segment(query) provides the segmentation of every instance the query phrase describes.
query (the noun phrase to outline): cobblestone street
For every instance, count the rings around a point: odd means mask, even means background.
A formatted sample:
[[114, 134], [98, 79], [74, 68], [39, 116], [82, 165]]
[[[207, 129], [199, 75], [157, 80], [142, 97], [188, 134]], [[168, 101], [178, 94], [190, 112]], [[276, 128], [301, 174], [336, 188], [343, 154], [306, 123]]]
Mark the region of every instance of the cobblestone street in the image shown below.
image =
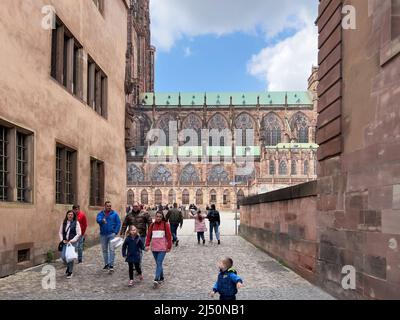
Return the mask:
[[180, 245], [167, 255], [164, 265], [165, 282], [158, 291], [151, 288], [155, 269], [155, 263], [151, 253], [145, 253], [143, 262], [144, 282], [135, 282], [134, 288], [128, 288], [128, 267], [118, 249], [115, 270], [113, 275], [102, 272], [103, 262], [100, 246], [95, 246], [85, 251], [83, 264], [75, 265], [74, 275], [71, 280], [65, 279], [65, 269], [61, 263], [54, 263], [57, 270], [55, 290], [42, 290], [42, 266], [28, 270], [0, 280], [0, 299], [82, 299], [155, 300], [159, 299], [172, 300], [176, 299], [195, 300], [203, 300], [210, 299], [207, 294], [211, 289], [216, 279], [218, 271], [217, 264], [218, 257], [231, 256], [234, 261], [234, 266], [244, 281], [244, 287], [239, 291], [238, 299], [242, 300], [295, 299], [302, 300], [325, 299], [333, 299], [331, 296], [306, 281], [280, 264], [263, 252], [241, 238], [233, 236], [226, 236], [221, 238], [221, 245], [207, 243], [206, 246], [198, 245], [195, 236], [180, 236]]

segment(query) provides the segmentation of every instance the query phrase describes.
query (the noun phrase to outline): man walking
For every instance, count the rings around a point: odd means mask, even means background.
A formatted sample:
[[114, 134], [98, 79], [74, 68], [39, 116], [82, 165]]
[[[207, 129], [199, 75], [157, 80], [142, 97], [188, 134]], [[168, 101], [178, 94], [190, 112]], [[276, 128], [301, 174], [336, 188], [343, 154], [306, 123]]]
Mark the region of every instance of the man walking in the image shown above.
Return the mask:
[[175, 243], [176, 247], [178, 246], [179, 242], [179, 240], [177, 236], [177, 232], [179, 225], [182, 230], [183, 222], [183, 217], [182, 213], [178, 208], [177, 202], [173, 204], [173, 209], [169, 210], [166, 216], [166, 220], [170, 223], [171, 231], [173, 239], [173, 243]]
[[213, 229], [215, 229], [215, 231], [216, 237], [218, 241], [218, 245], [220, 245], [220, 234], [219, 230], [220, 224], [220, 215], [219, 211], [216, 210], [216, 208], [215, 204], [213, 204], [211, 205], [211, 209], [209, 212], [207, 216], [207, 220], [208, 218], [210, 222], [210, 242], [214, 241], [213, 240]]
[[134, 202], [132, 210], [128, 213], [124, 220], [120, 233], [121, 237], [125, 238], [126, 231], [129, 226], [133, 225], [137, 228], [140, 238], [144, 244], [146, 240], [147, 231], [149, 227], [153, 222], [151, 217], [149, 213], [141, 209], [141, 208], [138, 202]]
[[110, 243], [116, 236], [119, 232], [121, 227], [121, 221], [117, 212], [112, 210], [112, 206], [110, 201], [105, 202], [105, 209], [98, 214], [96, 220], [100, 227], [100, 237], [103, 254], [104, 261], [105, 265], [103, 269], [104, 271], [112, 273], [114, 269], [115, 249]]
[[84, 212], [80, 210], [80, 206], [78, 205], [74, 205], [73, 207], [73, 211], [75, 214], [80, 225], [81, 229], [81, 236], [79, 240], [78, 241], [77, 247], [78, 251], [78, 264], [82, 263], [83, 261], [83, 254], [85, 239], [85, 234], [87, 227], [87, 220], [86, 216]]

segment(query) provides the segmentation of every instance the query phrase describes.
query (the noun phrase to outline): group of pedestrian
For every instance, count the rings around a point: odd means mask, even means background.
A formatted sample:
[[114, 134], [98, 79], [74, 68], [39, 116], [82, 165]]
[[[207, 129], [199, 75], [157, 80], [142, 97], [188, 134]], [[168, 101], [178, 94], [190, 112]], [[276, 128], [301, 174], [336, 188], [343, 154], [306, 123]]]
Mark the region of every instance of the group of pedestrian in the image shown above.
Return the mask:
[[[128, 264], [129, 272], [129, 287], [134, 286], [134, 270], [141, 282], [143, 279], [142, 264], [143, 251], [151, 251], [156, 263], [156, 267], [153, 287], [157, 288], [165, 281], [163, 267], [163, 262], [167, 253], [171, 251], [173, 245], [178, 246], [179, 242], [177, 230], [183, 226], [183, 214], [175, 202], [164, 216], [164, 209], [158, 208], [154, 223], [148, 211], [136, 201], [128, 210], [121, 227], [121, 221], [117, 212], [113, 210], [111, 202], [107, 201], [102, 211], [97, 216], [96, 220], [100, 229], [100, 240], [104, 262], [103, 270], [111, 274], [114, 272], [116, 241], [120, 238], [122, 245], [122, 256]], [[69, 246], [77, 249], [78, 263], [82, 263], [86, 229], [88, 224], [86, 216], [80, 209], [79, 205], [74, 205], [72, 210], [68, 211], [59, 229], [61, 257], [67, 265], [66, 274], [67, 279], [72, 278], [74, 262], [67, 260], [66, 253]], [[242, 282], [232, 267], [233, 263], [231, 258], [226, 258], [219, 262], [220, 273], [212, 291], [211, 296], [218, 292], [221, 300], [233, 300]], [[213, 204], [211, 208], [207, 208], [207, 214], [203, 214], [199, 209], [191, 206], [191, 212], [195, 219], [195, 229], [199, 245], [201, 240], [205, 245], [206, 219], [210, 221], [210, 242], [213, 242], [213, 230], [220, 245], [220, 238], [219, 230], [220, 224], [220, 215]]]

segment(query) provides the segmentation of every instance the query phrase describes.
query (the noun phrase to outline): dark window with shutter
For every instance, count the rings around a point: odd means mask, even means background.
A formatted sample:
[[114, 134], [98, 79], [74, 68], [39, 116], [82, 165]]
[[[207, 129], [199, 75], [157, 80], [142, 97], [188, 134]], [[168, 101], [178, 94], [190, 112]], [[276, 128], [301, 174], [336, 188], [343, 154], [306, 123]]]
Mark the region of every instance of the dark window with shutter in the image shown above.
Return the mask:
[[104, 177], [104, 163], [101, 161], [92, 158], [91, 161], [91, 176], [90, 199], [90, 206], [102, 206], [104, 203], [104, 188], [105, 184]]
[[56, 179], [55, 183], [56, 187], [56, 204], [72, 204], [76, 202], [76, 181], [77, 174], [76, 151], [69, 148], [61, 145], [56, 145]]

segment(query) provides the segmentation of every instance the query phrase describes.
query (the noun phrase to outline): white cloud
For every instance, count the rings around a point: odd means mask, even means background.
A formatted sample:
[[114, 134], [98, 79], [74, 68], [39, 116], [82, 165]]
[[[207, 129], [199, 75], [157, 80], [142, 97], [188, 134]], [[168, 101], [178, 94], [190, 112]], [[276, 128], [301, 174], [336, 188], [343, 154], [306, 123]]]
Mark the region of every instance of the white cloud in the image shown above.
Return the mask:
[[271, 37], [288, 27], [299, 28], [299, 21], [298, 16], [301, 11], [306, 9], [316, 15], [318, 0], [233, 0], [150, 0], [152, 41], [157, 48], [162, 51], [168, 51], [172, 48], [176, 41], [182, 38], [183, 36], [192, 37], [209, 34], [222, 35], [240, 31], [250, 33], [259, 30], [267, 37]]
[[[248, 64], [248, 72], [262, 81], [268, 83], [269, 90], [292, 90], [299, 89], [304, 90], [307, 86], [307, 79], [311, 71], [311, 65], [316, 63], [317, 45], [317, 38], [314, 23], [317, 14], [318, 0], [178, 0], [150, 0], [152, 41], [159, 51], [168, 51], [174, 46], [176, 42], [184, 37], [191, 39], [203, 35], [212, 35], [221, 36], [237, 32], [244, 32], [252, 34], [261, 34], [266, 40], [270, 40], [281, 32], [289, 28], [298, 31], [295, 35], [264, 49], [252, 57]], [[185, 56], [189, 56], [191, 52], [190, 48], [185, 48]]]
[[248, 64], [248, 72], [252, 75], [267, 83], [269, 91], [300, 90], [306, 90], [308, 85], [307, 80], [311, 73], [311, 66], [317, 64], [317, 29], [310, 21], [304, 28], [291, 37], [284, 40], [271, 47], [266, 47], [257, 54], [252, 57]]

